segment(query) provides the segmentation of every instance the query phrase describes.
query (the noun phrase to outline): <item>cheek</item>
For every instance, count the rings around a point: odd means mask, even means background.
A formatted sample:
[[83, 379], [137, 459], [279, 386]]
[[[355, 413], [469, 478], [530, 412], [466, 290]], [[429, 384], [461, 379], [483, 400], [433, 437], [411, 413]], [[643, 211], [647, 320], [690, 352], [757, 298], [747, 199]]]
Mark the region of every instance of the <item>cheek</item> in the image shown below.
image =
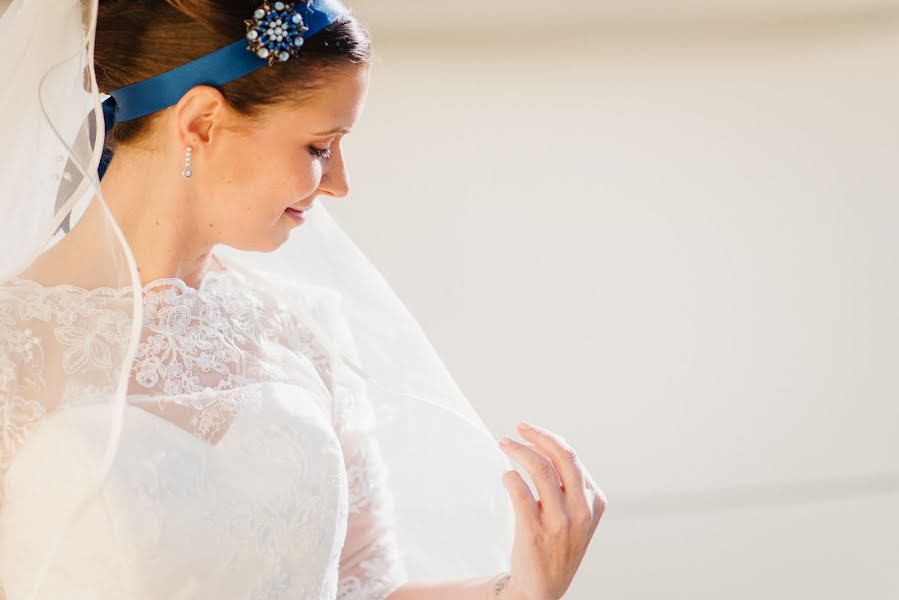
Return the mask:
[[197, 225], [201, 231], [210, 233], [216, 242], [247, 250], [261, 225], [259, 211], [253, 209], [259, 205], [259, 199], [270, 195], [272, 190], [264, 188], [270, 185], [271, 179], [266, 162], [250, 142], [242, 144], [236, 140], [225, 144], [220, 143], [216, 150], [216, 156], [210, 158], [207, 164], [194, 166], [199, 180], [206, 184], [200, 193], [202, 212], [198, 217]]
[[255, 234], [264, 234], [264, 230], [278, 224], [292, 223], [284, 214], [285, 208], [309, 198], [317, 189], [321, 179], [321, 167], [319, 162], [307, 152], [294, 152], [286, 151], [281, 154], [263, 153], [264, 157], [245, 155], [245, 160], [235, 165], [234, 176], [228, 195], [231, 207], [229, 219], [241, 229], [245, 235], [252, 235], [251, 230], [255, 229]]
[[229, 143], [220, 156], [221, 171], [213, 176], [214, 190], [208, 196], [211, 200], [209, 218], [224, 243], [241, 247], [254, 246], [271, 233], [273, 227], [292, 227], [292, 221], [283, 213], [286, 207], [306, 199], [314, 194], [321, 180], [321, 162], [310, 154], [304, 146], [293, 141], [273, 140], [270, 135], [266, 144], [264, 135]]
[[252, 143], [248, 143], [242, 146], [234, 147], [226, 163], [226, 169], [217, 180], [220, 193], [216, 195], [222, 200], [222, 210], [227, 206], [243, 213], [250, 212], [253, 207], [260, 207], [277, 202], [282, 196], [285, 184], [290, 175], [283, 160], [274, 160], [272, 154]]
[[267, 162], [266, 166], [253, 176], [258, 190], [266, 190], [261, 196], [257, 194], [256, 198], [260, 205], [270, 206], [279, 217], [286, 207], [306, 199], [314, 193], [320, 183], [321, 177], [320, 163], [307, 152], [303, 151], [296, 151], [292, 153], [288, 151], [277, 157], [273, 157]]

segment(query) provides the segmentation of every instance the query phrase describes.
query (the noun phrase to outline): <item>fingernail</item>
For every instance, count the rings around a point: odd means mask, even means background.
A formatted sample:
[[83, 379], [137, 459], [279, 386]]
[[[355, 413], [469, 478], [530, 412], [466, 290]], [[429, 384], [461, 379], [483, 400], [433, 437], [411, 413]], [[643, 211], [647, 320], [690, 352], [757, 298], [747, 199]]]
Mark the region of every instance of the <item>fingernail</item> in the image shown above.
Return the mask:
[[523, 429], [527, 429], [531, 430], [535, 428], [534, 427], [528, 423], [523, 421], [519, 422], [519, 427]]
[[499, 439], [499, 444], [503, 446], [509, 444], [513, 441], [509, 438], [507, 437], [503, 437]]

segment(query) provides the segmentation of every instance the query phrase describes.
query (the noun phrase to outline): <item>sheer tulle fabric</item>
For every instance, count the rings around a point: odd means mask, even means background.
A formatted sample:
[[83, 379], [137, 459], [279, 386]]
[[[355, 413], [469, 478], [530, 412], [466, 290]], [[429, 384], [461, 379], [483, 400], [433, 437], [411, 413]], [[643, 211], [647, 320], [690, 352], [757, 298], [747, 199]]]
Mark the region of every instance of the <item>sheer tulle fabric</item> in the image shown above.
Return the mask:
[[[262, 277], [233, 268], [209, 273], [198, 291], [175, 279], [154, 281], [143, 288], [144, 326], [131, 372], [123, 441], [99, 503], [88, 508], [67, 539], [42, 595], [89, 591], [110, 598], [207, 597], [232, 598], [263, 597], [382, 598], [407, 579], [396, 540], [384, 465], [371, 431], [374, 422], [363, 391], [333, 362], [305, 322], [312, 319], [351, 352], [352, 341], [333, 294], [325, 290], [273, 287]], [[34, 507], [66, 495], [67, 472], [88, 469], [101, 448], [90, 444], [97, 412], [93, 404], [56, 409], [44, 407], [37, 376], [19, 378], [30, 385], [8, 386], [10, 415], [3, 473], [7, 492], [0, 522], [0, 573], [11, 598], [22, 597], [38, 563], [33, 540], [48, 537]], [[18, 332], [32, 331], [30, 352], [17, 352], [16, 373], [40, 374], [60, 369], [49, 357], [62, 358], [62, 372], [81, 376], [103, 372], [126, 339], [128, 315], [108, 305], [107, 299], [130, 295], [130, 289], [95, 293], [69, 285], [49, 287], [16, 278], [0, 289], [7, 349]], [[61, 440], [70, 441], [63, 456], [55, 456]], [[186, 577], [177, 571], [191, 565]]]
[[[4, 77], [0, 171], [0, 338], [0, 581], [9, 599], [58, 597], [58, 593], [92, 598], [133, 597], [259, 597], [378, 598], [408, 578], [479, 576], [507, 569], [513, 518], [499, 475], [510, 466], [415, 321], [379, 273], [320, 204], [286, 245], [268, 256], [220, 249], [221, 270], [209, 272], [198, 290], [175, 278], [141, 285], [128, 244], [106, 209], [95, 171], [102, 148], [102, 113], [91, 61], [97, 0], [18, 0], [0, 20], [0, 73]], [[104, 225], [88, 264], [78, 256], [46, 259], [61, 224], [93, 201], [104, 207]]]

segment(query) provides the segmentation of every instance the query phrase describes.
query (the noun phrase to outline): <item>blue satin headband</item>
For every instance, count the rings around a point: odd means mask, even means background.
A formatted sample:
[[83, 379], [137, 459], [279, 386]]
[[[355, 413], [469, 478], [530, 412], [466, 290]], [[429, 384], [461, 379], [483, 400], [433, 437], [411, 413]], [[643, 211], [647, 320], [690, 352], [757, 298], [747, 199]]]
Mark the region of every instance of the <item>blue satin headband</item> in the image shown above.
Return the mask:
[[[331, 24], [348, 9], [340, 0], [300, 0], [295, 4], [278, 1], [270, 3], [266, 0], [245, 22], [247, 29], [246, 37], [164, 73], [116, 90], [102, 103], [106, 134], [112, 129], [114, 123], [138, 118], [175, 105], [186, 92], [197, 85], [220, 86], [255, 71], [263, 66], [285, 61], [298, 55], [304, 39], [314, 35]], [[105, 148], [98, 169], [101, 180], [113, 155]]]

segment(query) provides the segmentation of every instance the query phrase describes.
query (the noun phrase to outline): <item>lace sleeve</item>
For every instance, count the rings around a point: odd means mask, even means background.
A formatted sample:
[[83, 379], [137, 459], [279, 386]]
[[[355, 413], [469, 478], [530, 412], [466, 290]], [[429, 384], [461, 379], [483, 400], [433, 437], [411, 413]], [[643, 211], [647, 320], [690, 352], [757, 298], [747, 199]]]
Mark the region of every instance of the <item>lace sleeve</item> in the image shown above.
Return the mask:
[[41, 317], [46, 316], [35, 310], [35, 315], [27, 314], [31, 306], [24, 302], [21, 294], [16, 294], [14, 290], [0, 288], [0, 508], [2, 508], [3, 475], [9, 466], [17, 450], [42, 419], [47, 411], [46, 406], [38, 401], [43, 383], [43, 343], [38, 334], [43, 324]]
[[[340, 559], [337, 600], [382, 600], [408, 579], [397, 544], [393, 524], [393, 499], [386, 484], [387, 470], [376, 439], [372, 434], [374, 416], [365, 393], [365, 383], [340, 362], [330, 364], [329, 385], [333, 397], [332, 420], [343, 450], [348, 481], [349, 505], [347, 532]], [[352, 360], [357, 358], [353, 337], [341, 312], [338, 294], [329, 294], [318, 301], [313, 311], [325, 334], [331, 337], [337, 347]]]
[[[83, 398], [109, 396], [115, 391], [120, 367], [112, 357], [122, 356], [122, 348], [129, 340], [130, 300], [117, 291], [106, 288], [90, 291], [65, 284], [46, 288], [32, 281], [17, 279], [0, 286], [0, 482], [19, 448], [48, 415]], [[0, 507], [3, 489], [0, 485]]]
[[[128, 304], [112, 292], [93, 293], [70, 286], [46, 288], [32, 281], [16, 279], [0, 285], [0, 512], [4, 511], [8, 472], [20, 450], [51, 414], [61, 409], [64, 404], [75, 402], [80, 394], [88, 392], [109, 393], [115, 385], [116, 364], [110, 359], [118, 350], [109, 350], [127, 339], [127, 314], [120, 307]], [[0, 581], [0, 600], [5, 599], [4, 582]], [[0, 555], [0, 562], [9, 559]]]

